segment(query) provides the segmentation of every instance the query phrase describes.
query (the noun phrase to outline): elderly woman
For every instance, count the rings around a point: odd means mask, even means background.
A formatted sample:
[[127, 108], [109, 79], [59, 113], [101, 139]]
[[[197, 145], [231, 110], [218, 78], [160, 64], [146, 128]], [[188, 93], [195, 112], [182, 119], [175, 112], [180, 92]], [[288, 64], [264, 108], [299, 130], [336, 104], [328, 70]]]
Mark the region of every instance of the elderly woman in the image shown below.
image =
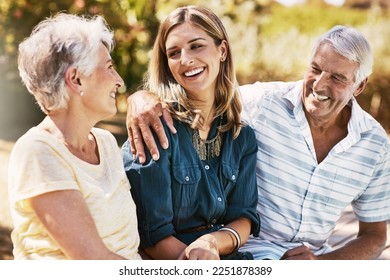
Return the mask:
[[34, 97], [46, 116], [40, 124], [32, 128], [16, 142], [10, 158], [9, 175], [9, 189], [14, 229], [11, 236], [14, 246], [14, 259], [140, 259], [138, 252], [139, 241], [135, 205], [129, 192], [130, 186], [125, 173], [119, 148], [113, 135], [103, 129], [93, 128], [96, 123], [116, 113], [115, 97], [118, 88], [123, 85], [123, 81], [114, 68], [110, 53], [113, 48], [113, 34], [101, 16], [89, 18], [66, 14], [60, 14], [43, 21], [36, 26], [30, 37], [20, 44], [19, 49], [18, 65], [21, 78], [29, 91]]

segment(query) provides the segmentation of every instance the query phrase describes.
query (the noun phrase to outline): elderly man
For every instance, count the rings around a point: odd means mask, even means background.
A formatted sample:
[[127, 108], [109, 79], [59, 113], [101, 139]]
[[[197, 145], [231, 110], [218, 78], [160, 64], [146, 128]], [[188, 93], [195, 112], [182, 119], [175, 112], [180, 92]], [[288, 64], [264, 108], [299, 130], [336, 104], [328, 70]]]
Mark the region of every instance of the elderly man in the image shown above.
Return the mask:
[[[276, 82], [245, 85], [240, 88], [243, 99], [243, 117], [255, 130], [258, 144], [257, 165], [258, 204], [257, 208], [261, 221], [260, 237], [251, 237], [241, 250], [252, 252], [255, 259], [375, 259], [381, 254], [387, 239], [387, 221], [390, 217], [390, 147], [387, 135], [382, 126], [361, 108], [354, 98], [363, 92], [372, 71], [373, 57], [371, 49], [365, 37], [352, 27], [336, 26], [320, 37], [314, 46], [310, 62], [303, 81], [286, 83]], [[139, 92], [129, 98], [128, 122], [129, 136], [133, 144], [133, 153], [137, 153], [141, 161], [144, 156], [143, 142], [148, 146], [153, 157], [158, 160], [158, 151], [149, 127], [153, 127], [163, 148], [168, 144], [158, 119], [162, 114], [166, 122], [170, 123], [169, 115], [156, 100], [143, 92]], [[351, 204], [359, 221], [359, 230], [356, 238], [341, 248], [333, 250], [327, 242], [343, 210]]]

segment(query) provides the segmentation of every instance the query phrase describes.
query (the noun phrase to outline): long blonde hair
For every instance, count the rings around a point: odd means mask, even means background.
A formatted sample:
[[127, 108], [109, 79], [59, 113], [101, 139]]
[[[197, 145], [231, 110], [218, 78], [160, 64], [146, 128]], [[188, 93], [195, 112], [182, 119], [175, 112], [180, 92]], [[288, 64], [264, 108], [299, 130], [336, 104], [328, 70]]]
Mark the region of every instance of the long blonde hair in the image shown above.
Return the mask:
[[227, 44], [227, 55], [225, 61], [221, 62], [219, 73], [217, 77], [216, 87], [215, 102], [216, 106], [214, 115], [214, 119], [225, 115], [225, 121], [219, 128], [220, 132], [224, 132], [234, 128], [233, 134], [235, 139], [239, 134], [242, 126], [240, 116], [242, 106], [237, 84], [230, 45], [226, 31], [220, 19], [213, 13], [207, 9], [199, 6], [185, 6], [175, 10], [161, 23], [157, 37], [153, 47], [153, 51], [144, 85], [145, 89], [155, 93], [164, 101], [168, 103], [174, 118], [189, 124], [195, 129], [200, 129], [204, 121], [200, 113], [188, 98], [185, 90], [175, 80], [169, 68], [165, 45], [169, 33], [176, 27], [184, 23], [188, 23], [202, 29], [213, 39], [216, 46], [218, 46], [225, 40]]

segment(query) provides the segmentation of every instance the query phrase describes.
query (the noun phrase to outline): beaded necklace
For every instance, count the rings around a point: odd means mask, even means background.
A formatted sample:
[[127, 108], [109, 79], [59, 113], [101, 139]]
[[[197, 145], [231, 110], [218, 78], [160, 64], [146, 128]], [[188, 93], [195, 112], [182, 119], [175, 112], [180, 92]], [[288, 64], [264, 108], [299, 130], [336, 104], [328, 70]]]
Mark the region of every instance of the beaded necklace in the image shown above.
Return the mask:
[[[222, 143], [222, 136], [220, 131], [218, 129], [217, 135], [213, 138], [209, 140], [205, 140], [201, 139], [199, 132], [199, 130], [195, 130], [193, 136], [193, 144], [198, 153], [199, 157], [203, 161], [207, 159], [208, 160], [212, 157], [218, 157], [220, 154]], [[222, 118], [221, 116], [221, 120], [220, 125], [222, 122]]]

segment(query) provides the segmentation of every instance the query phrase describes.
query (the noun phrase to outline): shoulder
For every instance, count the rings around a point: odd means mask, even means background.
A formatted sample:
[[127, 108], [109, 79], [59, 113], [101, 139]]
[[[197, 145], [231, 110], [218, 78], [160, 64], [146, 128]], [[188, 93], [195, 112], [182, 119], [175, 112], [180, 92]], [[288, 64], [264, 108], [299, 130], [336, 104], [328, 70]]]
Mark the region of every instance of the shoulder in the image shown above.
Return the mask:
[[257, 143], [256, 140], [255, 132], [253, 128], [248, 124], [245, 124], [245, 122], [241, 130], [242, 136], [249, 145], [252, 145], [253, 143]]
[[118, 144], [116, 139], [112, 133], [104, 129], [93, 127], [95, 128], [92, 128], [91, 132], [94, 136], [95, 137], [98, 144], [99, 145], [103, 146], [106, 149], [116, 149], [118, 148]]
[[[302, 88], [302, 81], [295, 82], [257, 82], [253, 84], [241, 86], [240, 89], [243, 107], [242, 113], [241, 115], [243, 120], [244, 120], [251, 125], [254, 126], [254, 121], [261, 113], [265, 109], [270, 109], [270, 106], [279, 107], [279, 104], [284, 107], [291, 103], [289, 99], [293, 98], [294, 99], [299, 98], [299, 94], [296, 94], [296, 90]], [[271, 109], [274, 110], [275, 108]]]
[[109, 131], [104, 129], [93, 127], [91, 131], [96, 138], [105, 139], [116, 142], [116, 140], [113, 134]]
[[[168, 141], [174, 145], [180, 145], [179, 142], [184, 143], [185, 143], [189, 136], [192, 140], [192, 130], [190, 127], [190, 125], [182, 121], [175, 119], [173, 119], [173, 124], [177, 132], [173, 134], [163, 120], [162, 121], [164, 125], [164, 129], [168, 139]], [[171, 146], [171, 145], [172, 144], [168, 145]]]
[[301, 83], [301, 81], [293, 82], [285, 82], [278, 81], [274, 82], [256, 82], [252, 84], [249, 84], [240, 86], [240, 92], [244, 100], [249, 99], [258, 98], [259, 96], [277, 94], [282, 94], [290, 92], [293, 88], [295, 88], [297, 84]]
[[255, 138], [255, 133], [252, 127], [248, 124], [244, 122], [243, 121], [243, 125], [240, 132], [240, 136], [245, 138], [247, 137], [251, 138]]
[[11, 158], [17, 155], [18, 157], [24, 155], [26, 156], [43, 155], [47, 154], [49, 150], [57, 149], [59, 145], [58, 140], [53, 137], [45, 131], [37, 127], [34, 127], [29, 130], [16, 141], [14, 146], [11, 152]]
[[253, 146], [257, 147], [257, 145], [255, 133], [252, 127], [249, 125], [245, 123], [244, 122], [240, 132], [240, 133], [236, 139], [234, 139], [233, 143], [237, 143], [235, 144], [242, 149], [243, 147], [247, 147], [251, 150]]
[[381, 124], [372, 116], [367, 112], [363, 110], [355, 99], [352, 102], [352, 115], [351, 119], [350, 124], [353, 130], [361, 134], [363, 139], [370, 139], [377, 145], [382, 145], [387, 151], [389, 148], [389, 137], [387, 133]]

